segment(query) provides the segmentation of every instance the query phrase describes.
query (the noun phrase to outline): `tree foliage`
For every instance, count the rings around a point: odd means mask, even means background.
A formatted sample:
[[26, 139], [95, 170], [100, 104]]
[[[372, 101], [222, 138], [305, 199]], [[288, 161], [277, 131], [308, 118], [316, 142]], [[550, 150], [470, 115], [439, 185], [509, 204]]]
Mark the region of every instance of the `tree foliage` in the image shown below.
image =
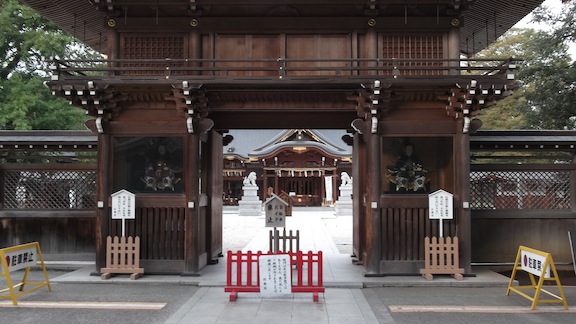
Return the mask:
[[5, 0], [0, 6], [0, 129], [28, 130], [33, 129], [82, 129], [85, 118], [84, 112], [80, 109], [71, 107], [67, 101], [52, 96], [48, 88], [42, 85], [48, 75], [48, 66], [50, 58], [57, 56], [63, 57], [94, 56], [98, 54], [87, 49], [57, 27], [17, 0]]
[[2, 98], [0, 106], [0, 125], [3, 125], [4, 129], [24, 130], [71, 129], [85, 129], [84, 122], [86, 117], [84, 111], [80, 109], [72, 107], [67, 101], [61, 99], [55, 98], [43, 84], [44, 80], [36, 76], [31, 76], [20, 73], [14, 73], [9, 80], [2, 82], [4, 90], [0, 96]]
[[553, 14], [545, 8], [541, 8], [535, 13], [536, 21], [543, 22], [552, 27], [552, 31], [540, 31], [526, 46], [535, 56], [528, 57], [519, 73], [519, 78], [524, 82], [533, 86], [527, 88], [525, 95], [527, 103], [523, 110], [530, 128], [543, 129], [576, 129], [576, 64], [568, 53], [568, 43], [576, 41], [576, 3], [570, 1], [559, 14]]
[[[479, 117], [483, 122], [482, 129], [489, 130], [497, 130], [524, 129], [529, 128], [525, 115], [524, 108], [528, 104], [525, 96], [530, 84], [520, 81], [517, 89], [508, 97], [501, 100], [494, 106], [487, 109], [483, 110]], [[498, 58], [502, 59], [513, 58], [534, 59], [534, 53], [527, 47], [536, 36], [537, 32], [532, 29], [523, 29], [513, 28], [492, 44], [487, 48], [476, 55], [476, 58]]]
[[500, 101], [497, 105], [486, 110], [480, 116], [484, 124], [482, 129], [576, 129], [576, 66], [568, 52], [568, 43], [576, 41], [576, 3], [565, 4], [561, 13], [554, 14], [544, 6], [536, 10], [534, 16], [535, 22], [542, 23], [551, 28], [547, 30], [521, 29], [512, 29], [477, 56], [486, 58], [493, 57], [505, 58], [510, 57], [523, 59], [517, 72], [518, 87], [512, 96]]

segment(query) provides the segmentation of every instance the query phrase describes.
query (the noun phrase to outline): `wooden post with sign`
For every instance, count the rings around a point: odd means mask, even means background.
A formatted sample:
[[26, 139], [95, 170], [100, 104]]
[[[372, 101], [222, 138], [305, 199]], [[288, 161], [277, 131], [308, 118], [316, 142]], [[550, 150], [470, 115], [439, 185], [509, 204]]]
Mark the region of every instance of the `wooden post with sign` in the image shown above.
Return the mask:
[[450, 274], [457, 280], [463, 280], [464, 269], [459, 267], [459, 247], [458, 238], [443, 237], [443, 220], [453, 220], [453, 194], [441, 189], [429, 194], [429, 219], [439, 219], [439, 238], [433, 237], [425, 237], [425, 268], [420, 270], [421, 275], [428, 280], [433, 280], [433, 274]]
[[[520, 245], [517, 255], [512, 273], [506, 295], [513, 291], [522, 296], [532, 301], [531, 309], [535, 310], [538, 303], [562, 303], [567, 311], [568, 306], [551, 254], [526, 247]], [[527, 285], [513, 286], [516, 274], [519, 269], [528, 273], [531, 284]], [[556, 285], [560, 296], [542, 288], [545, 281], [553, 281]], [[553, 299], [540, 299], [540, 293], [545, 293]], [[523, 292], [524, 289], [534, 291], [534, 295], [531, 296]], [[534, 279], [534, 275], [539, 276], [538, 282]]]
[[[5, 277], [8, 288], [0, 290], [0, 298], [7, 298], [11, 299], [14, 306], [17, 306], [17, 297], [30, 292], [46, 287], [51, 291], [51, 287], [49, 281], [41, 251], [38, 242], [34, 242], [11, 247], [0, 249], [0, 262], [2, 266], [2, 273], [0, 273], [0, 277]], [[44, 276], [45, 281], [28, 281], [28, 277], [30, 266], [40, 265]], [[15, 271], [25, 269], [22, 280], [15, 285], [11, 277], [11, 272]], [[18, 288], [18, 293], [14, 290]], [[25, 289], [26, 285], [30, 288]]]
[[144, 269], [139, 267], [140, 251], [140, 238], [137, 236], [133, 238], [125, 236], [125, 219], [135, 219], [135, 195], [127, 190], [120, 190], [112, 195], [112, 219], [118, 219], [122, 220], [122, 238], [107, 236], [106, 261], [106, 267], [101, 268], [101, 280], [109, 279], [113, 274], [130, 274], [130, 279], [134, 280], [140, 277], [144, 273]]

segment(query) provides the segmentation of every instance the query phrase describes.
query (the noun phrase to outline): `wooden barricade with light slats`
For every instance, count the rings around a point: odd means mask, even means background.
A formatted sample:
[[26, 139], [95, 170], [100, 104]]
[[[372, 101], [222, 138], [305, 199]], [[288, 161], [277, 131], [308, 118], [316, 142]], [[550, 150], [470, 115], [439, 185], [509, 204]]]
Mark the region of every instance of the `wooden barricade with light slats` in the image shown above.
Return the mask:
[[456, 280], [462, 280], [463, 278], [464, 268], [458, 268], [459, 264], [458, 247], [458, 237], [450, 238], [452, 237], [441, 238], [431, 237], [433, 238], [425, 237], [425, 268], [420, 270], [421, 275], [429, 280], [432, 280], [434, 274], [452, 274]]
[[109, 278], [115, 274], [130, 274], [130, 279], [134, 280], [140, 277], [144, 273], [144, 269], [139, 267], [140, 251], [140, 239], [137, 235], [135, 238], [130, 237], [116, 237], [107, 236], [106, 253], [106, 267], [101, 269], [101, 278], [104, 280]]
[[295, 235], [294, 235], [292, 230], [286, 231], [286, 229], [284, 228], [281, 235], [278, 229], [275, 228], [269, 232], [269, 250], [273, 252], [296, 252], [300, 250], [300, 246], [299, 243], [300, 239], [299, 230], [296, 230]]

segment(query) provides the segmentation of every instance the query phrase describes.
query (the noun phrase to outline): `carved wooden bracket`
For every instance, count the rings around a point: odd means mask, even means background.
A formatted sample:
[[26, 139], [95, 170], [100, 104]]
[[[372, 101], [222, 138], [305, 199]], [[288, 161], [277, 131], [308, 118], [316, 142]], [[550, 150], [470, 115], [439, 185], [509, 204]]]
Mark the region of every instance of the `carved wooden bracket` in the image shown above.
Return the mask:
[[99, 133], [104, 133], [103, 122], [118, 117], [121, 110], [121, 103], [127, 99], [127, 96], [115, 90], [106, 83], [96, 83], [93, 81], [89, 81], [84, 84], [68, 84], [51, 87], [52, 94], [67, 99], [73, 105], [85, 109], [88, 115], [96, 117], [95, 124], [96, 128]]
[[473, 129], [479, 128], [478, 122], [473, 123], [472, 118], [478, 115], [484, 109], [493, 105], [498, 101], [512, 94], [511, 86], [507, 84], [497, 85], [485, 85], [481, 84], [475, 80], [471, 80], [469, 84], [464, 87], [458, 85], [450, 90], [449, 95], [441, 97], [447, 102], [446, 110], [448, 115], [457, 118], [463, 117], [464, 121], [464, 127], [463, 132], [468, 134], [472, 122]]

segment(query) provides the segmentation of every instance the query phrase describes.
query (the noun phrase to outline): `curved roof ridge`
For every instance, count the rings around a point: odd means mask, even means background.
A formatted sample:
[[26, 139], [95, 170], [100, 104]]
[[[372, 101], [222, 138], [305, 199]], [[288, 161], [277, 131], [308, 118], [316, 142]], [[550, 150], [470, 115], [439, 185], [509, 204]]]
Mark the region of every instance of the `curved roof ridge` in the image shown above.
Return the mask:
[[339, 150], [320, 142], [312, 141], [303, 141], [299, 142], [291, 141], [282, 142], [276, 143], [262, 150], [257, 152], [253, 151], [248, 154], [252, 157], [258, 156], [271, 155], [285, 148], [297, 146], [303, 146], [316, 148], [325, 153], [329, 155], [336, 156], [346, 156], [350, 153]]
[[286, 140], [291, 134], [295, 133], [296, 129], [290, 129], [288, 130], [284, 130], [280, 131], [278, 135], [274, 137], [270, 138], [271, 139], [258, 147], [253, 149], [252, 151], [259, 151], [264, 149], [269, 146]]

